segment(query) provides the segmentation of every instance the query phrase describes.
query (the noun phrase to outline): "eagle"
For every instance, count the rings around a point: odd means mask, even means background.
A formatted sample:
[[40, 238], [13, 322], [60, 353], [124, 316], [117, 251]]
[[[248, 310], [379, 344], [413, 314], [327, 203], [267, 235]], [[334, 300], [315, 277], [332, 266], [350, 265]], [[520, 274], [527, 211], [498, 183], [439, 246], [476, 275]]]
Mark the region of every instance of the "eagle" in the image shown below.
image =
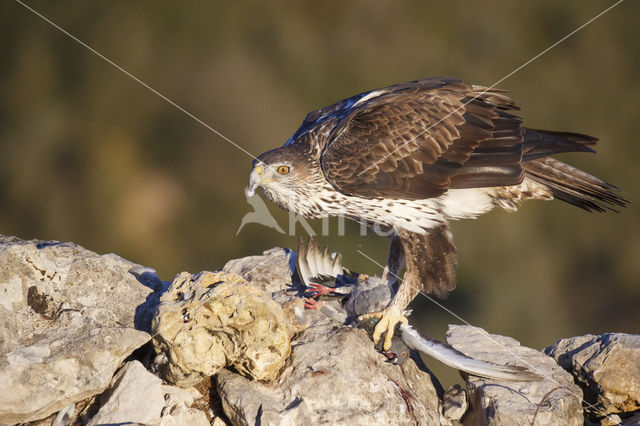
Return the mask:
[[[530, 199], [559, 199], [588, 211], [603, 212], [627, 205], [618, 188], [552, 157], [556, 154], [570, 152], [592, 152], [597, 139], [583, 134], [526, 128], [515, 112], [520, 110], [505, 91], [466, 83], [454, 77], [434, 77], [364, 92], [309, 113], [297, 131], [280, 147], [263, 153], [253, 161], [247, 193], [252, 196], [258, 187], [266, 197], [288, 212], [310, 218], [342, 216], [389, 233], [391, 241], [389, 254], [382, 278], [398, 288], [387, 308], [367, 315], [379, 319], [372, 336], [377, 344], [384, 335], [384, 349], [389, 350], [396, 325], [408, 323], [403, 311], [420, 291], [444, 299], [455, 287], [456, 251], [448, 224], [452, 220], [475, 218], [497, 206], [514, 212], [522, 201]], [[403, 280], [397, 278], [404, 266]]]

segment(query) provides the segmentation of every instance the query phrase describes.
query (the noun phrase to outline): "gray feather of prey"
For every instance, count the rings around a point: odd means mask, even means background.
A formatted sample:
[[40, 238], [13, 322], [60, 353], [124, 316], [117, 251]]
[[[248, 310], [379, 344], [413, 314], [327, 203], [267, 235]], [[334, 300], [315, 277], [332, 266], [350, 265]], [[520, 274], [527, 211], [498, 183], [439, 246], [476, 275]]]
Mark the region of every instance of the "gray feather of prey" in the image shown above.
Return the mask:
[[[347, 271], [343, 268], [341, 255], [335, 254], [331, 255], [326, 247], [321, 250], [316, 240], [310, 237], [306, 245], [300, 240], [296, 262], [299, 276], [304, 286], [308, 288], [310, 284], [321, 280], [323, 284], [336, 289], [336, 299], [342, 299], [341, 303], [323, 304], [319, 310], [332, 320], [342, 324], [352, 322], [360, 314], [379, 310], [382, 303], [386, 306], [393, 296], [393, 291], [387, 288], [388, 282], [377, 277], [368, 277], [364, 280], [353, 278], [353, 282], [344, 282]], [[476, 376], [507, 381], [533, 381], [542, 380], [540, 376], [521, 366], [503, 365], [472, 358], [449, 345], [432, 338], [423, 336], [410, 325], [401, 325], [399, 329], [399, 335], [406, 346], [437, 360], [450, 367]], [[339, 276], [343, 282], [339, 286], [337, 282]]]
[[450, 367], [478, 376], [495, 379], [509, 381], [535, 381], [540, 380], [543, 378], [524, 367], [505, 365], [501, 365], [472, 358], [459, 351], [447, 344], [431, 338], [422, 336], [412, 327], [408, 325], [401, 325], [400, 330], [403, 341], [411, 348], [431, 357]]

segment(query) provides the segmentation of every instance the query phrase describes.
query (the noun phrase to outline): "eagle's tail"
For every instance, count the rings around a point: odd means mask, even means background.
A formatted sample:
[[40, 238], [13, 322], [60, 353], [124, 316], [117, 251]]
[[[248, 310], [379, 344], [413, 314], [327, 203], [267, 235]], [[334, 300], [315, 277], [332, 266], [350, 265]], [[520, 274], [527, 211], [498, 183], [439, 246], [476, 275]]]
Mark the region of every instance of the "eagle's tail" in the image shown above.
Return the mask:
[[589, 147], [595, 144], [598, 139], [587, 135], [576, 133], [550, 131], [524, 128], [523, 157], [523, 167], [528, 177], [548, 187], [554, 197], [589, 211], [604, 212], [608, 210], [617, 211], [615, 207], [625, 207], [628, 202], [620, 194], [620, 190], [614, 186], [605, 182], [598, 178], [550, 157], [555, 154], [567, 152], [596, 152]]
[[630, 202], [622, 197], [618, 188], [605, 182], [598, 178], [562, 162], [550, 157], [544, 157], [529, 161], [522, 165], [528, 177], [547, 186], [551, 191], [554, 197], [589, 211], [604, 212], [608, 210], [617, 212], [616, 207], [624, 207]]
[[560, 153], [569, 152], [596, 152], [590, 146], [595, 145], [598, 139], [594, 137], [577, 133], [553, 131], [525, 128], [524, 130], [523, 153], [523, 162], [526, 162]]

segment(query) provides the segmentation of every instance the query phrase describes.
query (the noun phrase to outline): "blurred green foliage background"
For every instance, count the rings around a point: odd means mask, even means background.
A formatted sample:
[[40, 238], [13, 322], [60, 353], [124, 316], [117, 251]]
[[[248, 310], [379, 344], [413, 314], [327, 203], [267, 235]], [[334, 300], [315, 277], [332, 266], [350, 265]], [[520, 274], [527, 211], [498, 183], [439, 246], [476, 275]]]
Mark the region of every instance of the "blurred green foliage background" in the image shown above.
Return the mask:
[[[255, 155], [280, 145], [295, 131], [307, 112], [361, 91], [435, 75], [455, 75], [477, 84], [490, 85], [614, 3], [594, 0], [577, 2], [539, 1], [499, 2], [495, 1], [435, 2], [407, 1], [244, 2], [82, 1], [28, 1], [29, 5]], [[22, 237], [73, 241], [99, 253], [112, 252], [157, 269], [164, 280], [185, 269], [193, 272], [221, 267], [226, 260], [257, 253], [274, 246], [296, 247], [296, 238], [250, 223], [236, 236], [241, 217], [251, 210], [243, 195], [252, 159], [17, 3], [9, 0], [0, 3], [0, 62], [0, 233]], [[590, 214], [558, 201], [526, 203], [517, 215], [497, 210], [476, 220], [453, 224], [459, 255], [458, 288], [443, 304], [469, 323], [512, 336], [529, 346], [543, 347], [564, 336], [613, 331], [640, 333], [640, 260], [638, 104], [640, 93], [640, 2], [626, 1], [500, 84], [523, 109], [521, 113], [529, 127], [582, 132], [601, 138], [597, 155], [569, 154], [561, 158], [620, 186], [634, 203], [619, 214]], [[378, 274], [379, 268], [357, 252], [358, 248], [383, 264], [389, 240], [376, 236], [360, 237], [356, 224], [342, 237], [322, 237], [321, 242], [343, 252], [348, 268]], [[441, 338], [448, 323], [461, 322], [421, 296], [414, 303], [414, 320], [425, 333]], [[287, 229], [287, 216], [271, 203], [267, 204], [283, 228]]]

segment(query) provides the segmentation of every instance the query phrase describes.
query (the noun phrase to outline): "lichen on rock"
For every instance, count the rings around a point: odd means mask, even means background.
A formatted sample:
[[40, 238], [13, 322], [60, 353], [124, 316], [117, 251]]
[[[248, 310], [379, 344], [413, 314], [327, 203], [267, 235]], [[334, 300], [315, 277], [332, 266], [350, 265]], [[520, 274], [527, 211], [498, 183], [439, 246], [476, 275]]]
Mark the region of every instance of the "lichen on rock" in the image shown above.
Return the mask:
[[157, 354], [166, 355], [166, 362], [160, 366], [160, 372], [167, 381], [180, 386], [193, 386], [205, 377], [214, 374], [226, 366], [231, 366], [240, 373], [251, 379], [265, 381], [274, 380], [290, 354], [292, 329], [281, 306], [272, 300], [266, 292], [248, 283], [237, 274], [222, 272], [203, 272], [193, 275], [183, 272], [175, 278], [168, 290], [162, 297], [152, 322], [153, 342]]

